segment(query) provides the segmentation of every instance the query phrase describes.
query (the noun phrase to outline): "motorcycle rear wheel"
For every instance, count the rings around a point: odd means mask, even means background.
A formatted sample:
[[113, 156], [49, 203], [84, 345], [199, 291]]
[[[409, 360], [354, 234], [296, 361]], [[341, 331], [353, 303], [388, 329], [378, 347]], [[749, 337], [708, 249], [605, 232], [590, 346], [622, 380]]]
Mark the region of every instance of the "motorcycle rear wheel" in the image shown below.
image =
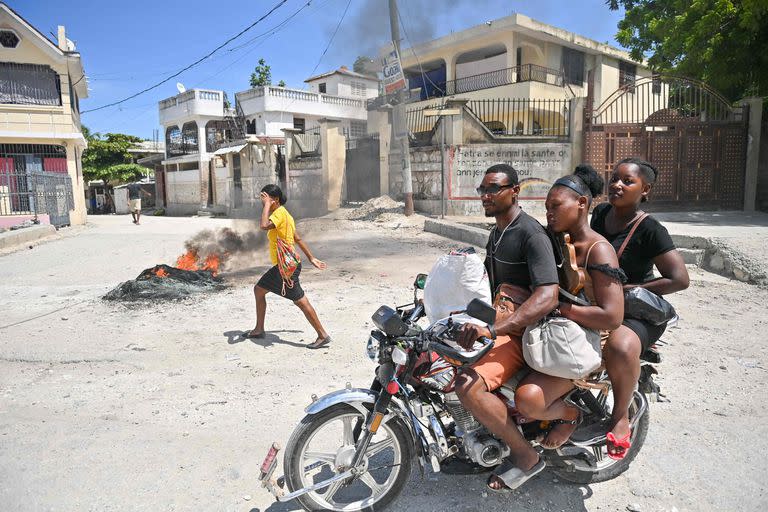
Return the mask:
[[[639, 419], [632, 432], [630, 449], [622, 460], [615, 460], [608, 457], [605, 444], [593, 447], [594, 454], [598, 460], [597, 468], [591, 466], [585, 461], [573, 461], [568, 463], [569, 469], [558, 469], [553, 472], [565, 480], [575, 483], [584, 484], [604, 482], [615, 478], [627, 470], [643, 446], [649, 427], [649, 408], [645, 409], [643, 416]], [[630, 405], [630, 420], [639, 406], [636, 398]]]
[[[328, 510], [333, 511], [365, 511], [382, 510], [398, 496], [409, 479], [414, 454], [411, 435], [401, 420], [396, 417], [382, 424], [370, 444], [365, 457], [366, 472], [360, 476], [332, 484], [328, 487], [302, 495], [297, 499], [306, 511]], [[334, 405], [319, 413], [305, 416], [291, 436], [286, 446], [284, 461], [284, 472], [289, 493], [330, 478], [343, 471], [345, 463], [350, 462], [354, 449], [353, 431], [358, 421], [365, 423], [365, 416], [352, 406], [343, 403]], [[312, 475], [317, 469], [321, 472]]]

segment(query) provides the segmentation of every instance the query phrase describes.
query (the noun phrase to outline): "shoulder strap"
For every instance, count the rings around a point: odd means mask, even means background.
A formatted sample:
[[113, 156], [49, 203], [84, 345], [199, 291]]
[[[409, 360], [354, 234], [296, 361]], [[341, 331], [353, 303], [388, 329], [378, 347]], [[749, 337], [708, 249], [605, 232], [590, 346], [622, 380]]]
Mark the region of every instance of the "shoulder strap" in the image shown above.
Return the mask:
[[603, 239], [604, 240], [599, 240], [593, 243], [588, 249], [587, 254], [585, 260], [584, 268], [586, 268], [588, 265], [590, 255], [593, 248], [595, 246], [600, 243], [609, 243], [608, 241]]
[[648, 213], [644, 213], [636, 220], [627, 236], [617, 252], [617, 259], [621, 257], [628, 243], [635, 232], [637, 228], [640, 224], [649, 214]]

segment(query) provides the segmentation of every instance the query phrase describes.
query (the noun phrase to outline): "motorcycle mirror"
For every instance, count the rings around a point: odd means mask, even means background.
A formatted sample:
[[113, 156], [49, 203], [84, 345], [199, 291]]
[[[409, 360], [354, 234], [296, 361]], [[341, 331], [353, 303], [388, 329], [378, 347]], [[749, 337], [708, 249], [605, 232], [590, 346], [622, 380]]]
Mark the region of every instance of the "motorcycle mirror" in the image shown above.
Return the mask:
[[414, 282], [414, 288], [422, 290], [424, 289], [425, 283], [428, 276], [429, 275], [421, 273], [416, 276], [416, 278]]
[[492, 306], [477, 298], [474, 298], [467, 306], [466, 313], [470, 316], [491, 325], [495, 323], [496, 311]]

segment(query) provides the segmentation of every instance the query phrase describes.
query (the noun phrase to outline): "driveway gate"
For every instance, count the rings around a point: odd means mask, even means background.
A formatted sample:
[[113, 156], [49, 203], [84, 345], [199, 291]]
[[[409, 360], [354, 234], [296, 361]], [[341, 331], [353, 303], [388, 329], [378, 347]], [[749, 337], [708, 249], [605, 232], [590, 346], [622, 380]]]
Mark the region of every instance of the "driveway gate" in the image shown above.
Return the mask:
[[592, 109], [591, 87], [585, 111], [584, 161], [605, 172], [607, 178], [616, 162], [626, 157], [637, 156], [654, 164], [660, 172], [651, 194], [650, 209], [680, 210], [703, 209], [741, 209], [743, 205], [748, 121], [748, 107], [734, 107], [720, 94], [698, 81], [676, 77], [655, 76], [641, 79], [618, 89], [596, 109]]

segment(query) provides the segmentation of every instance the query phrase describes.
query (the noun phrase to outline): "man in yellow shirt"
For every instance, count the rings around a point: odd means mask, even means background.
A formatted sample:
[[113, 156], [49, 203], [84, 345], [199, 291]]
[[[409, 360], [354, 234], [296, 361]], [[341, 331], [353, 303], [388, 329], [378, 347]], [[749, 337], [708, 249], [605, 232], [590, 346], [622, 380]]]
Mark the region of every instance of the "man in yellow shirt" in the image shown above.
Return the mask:
[[270, 258], [273, 265], [260, 279], [254, 287], [257, 321], [256, 327], [248, 333], [247, 338], [261, 338], [265, 336], [264, 324], [266, 309], [266, 294], [272, 292], [293, 301], [305, 316], [317, 333], [317, 339], [306, 347], [315, 350], [331, 343], [331, 338], [322, 326], [316, 312], [304, 293], [299, 280], [301, 269], [301, 262], [288, 281], [282, 276], [279, 267], [278, 238], [293, 250], [297, 244], [309, 261], [317, 268], [324, 271], [326, 264], [313, 256], [310, 250], [296, 231], [294, 219], [283, 205], [288, 201], [279, 186], [272, 184], [263, 187], [260, 196], [263, 206], [259, 228], [266, 231], [269, 242]]

